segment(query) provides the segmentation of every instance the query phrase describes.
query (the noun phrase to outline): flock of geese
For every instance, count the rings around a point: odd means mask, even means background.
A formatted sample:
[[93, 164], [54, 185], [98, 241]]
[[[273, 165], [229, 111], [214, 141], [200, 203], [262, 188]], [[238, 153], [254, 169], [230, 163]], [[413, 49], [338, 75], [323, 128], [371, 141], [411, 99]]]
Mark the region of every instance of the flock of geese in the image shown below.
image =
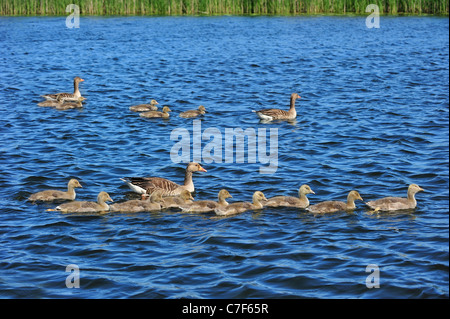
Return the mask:
[[[155, 177], [126, 177], [121, 179], [134, 192], [141, 195], [141, 198], [113, 204], [106, 204], [113, 201], [108, 193], [103, 191], [98, 194], [96, 202], [88, 201], [76, 201], [75, 188], [82, 187], [78, 180], [72, 179], [68, 182], [67, 191], [47, 190], [32, 194], [27, 200], [34, 202], [47, 202], [66, 201], [50, 211], [58, 211], [70, 213], [139, 212], [147, 212], [173, 208], [179, 209], [184, 212], [206, 213], [211, 212], [221, 216], [235, 215], [250, 210], [260, 210], [266, 207], [288, 207], [302, 209], [312, 213], [322, 214], [343, 211], [351, 211], [356, 208], [355, 200], [363, 200], [361, 196], [355, 189], [349, 192], [346, 201], [326, 201], [310, 205], [307, 195], [316, 193], [307, 184], [301, 185], [298, 191], [298, 197], [288, 196], [277, 196], [267, 199], [261, 191], [254, 192], [251, 202], [240, 202], [228, 203], [227, 199], [232, 197], [226, 189], [219, 190], [217, 201], [209, 200], [195, 201], [191, 193], [195, 191], [193, 180], [193, 172], [207, 172], [199, 163], [192, 162], [187, 165], [183, 184], [178, 184], [165, 178]], [[406, 198], [398, 197], [387, 197], [364, 203], [373, 211], [369, 213], [383, 211], [410, 210], [415, 208], [417, 204], [415, 194], [423, 189], [416, 184], [410, 184], [408, 189]], [[63, 110], [80, 107], [84, 99], [79, 90], [79, 83], [85, 81], [79, 77], [74, 78], [74, 93], [61, 93], [42, 95], [46, 100], [37, 104], [41, 106], [50, 106]], [[263, 121], [284, 120], [291, 120], [296, 118], [295, 101], [301, 98], [297, 93], [292, 93], [290, 101], [290, 107], [289, 111], [277, 109], [265, 109], [253, 112]], [[130, 111], [139, 112], [141, 117], [152, 118], [168, 118], [170, 110], [169, 106], [164, 106], [161, 112], [157, 110], [158, 101], [152, 99], [149, 104], [141, 104], [130, 107]], [[205, 107], [201, 105], [197, 110], [192, 110], [180, 113], [181, 117], [190, 118], [205, 114]]]

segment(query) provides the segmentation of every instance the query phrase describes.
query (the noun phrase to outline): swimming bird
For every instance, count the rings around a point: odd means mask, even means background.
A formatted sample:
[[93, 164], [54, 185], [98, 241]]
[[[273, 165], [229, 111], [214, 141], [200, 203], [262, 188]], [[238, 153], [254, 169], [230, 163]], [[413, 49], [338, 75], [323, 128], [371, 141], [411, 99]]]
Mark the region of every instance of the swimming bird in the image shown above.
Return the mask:
[[67, 191], [51, 190], [47, 190], [35, 193], [29, 196], [28, 201], [44, 201], [67, 200], [74, 200], [76, 197], [75, 188], [81, 188], [81, 185], [77, 179], [70, 179], [67, 185]]
[[126, 177], [120, 180], [125, 182], [133, 192], [140, 194], [151, 194], [158, 189], [162, 190], [162, 196], [176, 196], [181, 194], [182, 190], [187, 190], [190, 192], [194, 192], [195, 189], [192, 177], [193, 173], [197, 171], [204, 172], [208, 172], [201, 165], [195, 162], [190, 162], [186, 168], [184, 181], [183, 185], [176, 184], [176, 183], [164, 178], [156, 177]]
[[297, 115], [295, 107], [295, 103], [296, 99], [300, 99], [301, 98], [297, 93], [293, 93], [291, 94], [290, 103], [290, 107], [289, 111], [288, 111], [277, 109], [271, 108], [273, 109], [263, 109], [258, 111], [254, 111], [260, 119], [264, 121], [281, 120], [290, 120], [295, 119]]
[[226, 189], [223, 189], [219, 191], [218, 196], [218, 200], [217, 202], [210, 200], [206, 200], [196, 201], [190, 204], [181, 205], [180, 208], [181, 208], [183, 212], [190, 212], [203, 213], [210, 212], [214, 211], [217, 207], [221, 206], [225, 206], [229, 205], [227, 201], [225, 200], [228, 198], [232, 198], [232, 197]]
[[168, 112], [171, 112], [171, 110], [168, 106], [164, 106], [162, 110], [162, 112], [158, 111], [149, 111], [140, 113], [141, 118], [142, 117], [149, 118], [167, 118], [170, 116]]
[[304, 184], [305, 185], [301, 185], [298, 191], [298, 197], [286, 196], [276, 196], [268, 199], [268, 201], [264, 203], [264, 206], [269, 207], [288, 207], [305, 208], [309, 206], [309, 201], [306, 195], [309, 194], [316, 194], [308, 185]]
[[57, 105], [56, 106], [55, 108], [58, 110], [65, 110], [77, 108], [82, 108], [83, 106], [82, 101], [83, 101], [87, 98], [81, 97], [80, 96], [76, 102], [64, 102]]
[[306, 210], [313, 213], [331, 213], [341, 211], [349, 211], [353, 210], [357, 207], [354, 202], [356, 200], [363, 200], [358, 192], [354, 190], [349, 192], [347, 198], [347, 202], [337, 201], [327, 201], [323, 202], [307, 207]]
[[194, 199], [191, 194], [192, 193], [185, 189], [181, 191], [180, 195], [176, 196], [168, 197], [164, 197], [162, 200], [161, 206], [164, 208], [180, 208], [180, 206], [184, 205], [188, 205], [193, 203]]
[[42, 95], [45, 99], [50, 100], [54, 100], [62, 102], [65, 101], [77, 101], [78, 98], [82, 96], [79, 90], [79, 83], [85, 80], [81, 78], [77, 76], [77, 77], [74, 78], [74, 92], [72, 93], [62, 93], [50, 94]]
[[162, 201], [161, 192], [157, 191], [150, 196], [146, 199], [136, 200], [130, 200], [123, 202], [110, 205], [110, 212], [127, 212], [131, 213], [140, 212], [144, 212], [157, 211], [162, 209], [161, 203]]
[[409, 209], [414, 209], [417, 204], [415, 197], [416, 192], [425, 191], [416, 184], [410, 184], [408, 188], [407, 194], [407, 198], [395, 197], [387, 197], [379, 199], [372, 201], [366, 202], [366, 205], [373, 209], [377, 211], [381, 210], [382, 211], [404, 210]]
[[97, 202], [85, 201], [73, 201], [62, 204], [58, 206], [54, 209], [50, 209], [46, 211], [60, 211], [66, 213], [94, 213], [105, 212], [109, 211], [110, 207], [106, 202], [109, 201], [113, 201], [107, 192], [102, 191], [98, 194], [97, 198]]
[[55, 107], [62, 104], [60, 103], [62, 102], [55, 100], [46, 100], [41, 102], [40, 102], [36, 105], [43, 107]]
[[248, 210], [258, 210], [264, 207], [261, 201], [267, 200], [264, 194], [260, 191], [255, 191], [252, 197], [252, 203], [248, 202], [238, 202], [230, 204], [226, 206], [220, 206], [216, 207], [214, 211], [215, 211], [216, 215], [225, 216], [238, 214], [244, 212]]
[[149, 104], [141, 104], [132, 106], [128, 109], [131, 111], [138, 112], [155, 111], [159, 108], [156, 105], [160, 104], [156, 101], [157, 100], [152, 99]]
[[180, 113], [180, 117], [187, 118], [191, 118], [196, 117], [200, 115], [202, 115], [206, 113], [206, 110], [204, 106], [202, 105], [200, 105], [198, 109], [199, 110], [190, 110], [183, 112]]

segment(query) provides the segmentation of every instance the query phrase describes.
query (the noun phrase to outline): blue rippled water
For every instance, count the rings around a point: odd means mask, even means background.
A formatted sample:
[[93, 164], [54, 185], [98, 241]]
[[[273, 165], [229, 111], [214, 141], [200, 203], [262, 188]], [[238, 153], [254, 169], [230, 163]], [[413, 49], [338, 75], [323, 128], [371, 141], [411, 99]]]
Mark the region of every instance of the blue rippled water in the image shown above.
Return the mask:
[[[447, 18], [420, 17], [381, 17], [379, 29], [366, 29], [365, 17], [146, 17], [107, 18], [81, 17], [79, 29], [66, 29], [65, 18], [0, 18], [0, 169], [0, 298], [416, 298], [448, 298], [449, 160], [449, 22]], [[283, 194], [295, 196], [300, 185], [307, 182], [317, 194], [309, 196], [311, 204], [330, 199], [345, 200], [347, 192], [356, 188], [366, 201], [386, 196], [405, 196], [408, 184], [416, 183], [426, 190], [417, 195], [418, 209], [408, 213], [369, 215], [360, 201], [353, 215], [344, 213], [316, 216], [297, 209], [268, 209], [220, 219], [212, 214], [183, 214], [174, 210], [151, 213], [81, 216], [45, 211], [55, 204], [30, 204], [26, 199], [31, 193], [46, 189], [64, 189], [69, 178], [78, 178], [83, 186], [77, 193], [78, 200], [94, 200], [101, 189], [107, 191], [116, 202], [134, 197], [119, 179], [125, 176], [162, 176], [182, 183], [185, 164], [172, 162], [170, 152], [175, 142], [169, 136], [176, 127], [193, 131], [193, 120], [180, 118], [178, 112], [196, 108], [202, 103], [208, 112], [201, 120], [202, 131], [213, 127], [223, 134], [227, 128], [278, 129], [278, 167], [274, 174], [259, 174], [260, 163], [202, 162], [208, 173], [195, 173], [196, 199], [215, 199], [220, 188], [227, 188], [235, 201], [250, 200], [254, 190], [262, 190], [268, 197]], [[72, 90], [72, 77], [82, 76], [81, 93], [89, 99], [82, 110], [61, 111], [37, 106], [41, 94]], [[303, 96], [297, 104], [298, 117], [294, 123], [261, 124], [251, 110], [269, 107], [287, 108], [293, 91]], [[131, 105], [146, 102], [153, 98], [174, 110], [168, 120], [145, 120], [127, 109]], [[380, 288], [366, 288], [367, 268], [370, 263], [379, 266]], [[80, 288], [66, 288], [68, 264], [80, 267]]]

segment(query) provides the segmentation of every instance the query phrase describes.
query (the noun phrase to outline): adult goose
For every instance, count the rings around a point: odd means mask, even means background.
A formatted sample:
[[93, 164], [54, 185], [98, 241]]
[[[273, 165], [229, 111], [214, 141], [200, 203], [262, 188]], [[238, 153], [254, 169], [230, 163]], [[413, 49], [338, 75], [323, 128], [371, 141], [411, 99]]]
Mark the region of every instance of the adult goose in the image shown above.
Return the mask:
[[171, 112], [171, 110], [168, 106], [164, 106], [162, 110], [162, 112], [158, 111], [149, 111], [140, 113], [141, 118], [142, 117], [149, 118], [167, 118], [171, 115], [167, 112]]
[[109, 211], [110, 207], [106, 202], [109, 201], [113, 201], [107, 192], [102, 191], [98, 194], [97, 198], [97, 202], [85, 201], [73, 201], [62, 204], [58, 206], [54, 209], [50, 209], [47, 211], [60, 211], [66, 213], [96, 213]]
[[327, 201], [312, 205], [306, 208], [307, 211], [314, 213], [331, 213], [341, 211], [349, 211], [353, 210], [357, 207], [354, 202], [356, 200], [363, 200], [358, 192], [353, 190], [348, 193], [347, 202], [337, 201]]
[[416, 184], [410, 184], [408, 188], [407, 194], [407, 198], [395, 197], [387, 197], [379, 199], [372, 201], [367, 202], [365, 204], [376, 211], [380, 210], [383, 211], [388, 211], [401, 210], [414, 209], [417, 204], [415, 197], [416, 192], [425, 191]]
[[206, 110], [204, 106], [202, 105], [200, 105], [198, 109], [199, 110], [190, 110], [183, 112], [180, 113], [180, 117], [187, 118], [191, 118], [196, 117], [200, 115], [202, 115], [206, 113]]
[[184, 182], [182, 185], [176, 183], [167, 179], [158, 177], [126, 177], [120, 180], [125, 182], [133, 192], [140, 194], [147, 194], [151, 195], [154, 191], [158, 189], [162, 191], [162, 196], [175, 196], [180, 195], [183, 190], [187, 190], [190, 192], [194, 192], [195, 189], [192, 177], [193, 173], [198, 171], [203, 172], [208, 172], [201, 165], [195, 162], [190, 162], [186, 168]]
[[201, 213], [212, 212], [217, 208], [220, 206], [227, 206], [228, 204], [229, 203], [225, 200], [228, 198], [232, 198], [232, 197], [226, 189], [223, 189], [219, 191], [218, 196], [218, 201], [216, 202], [212, 200], [206, 200], [196, 201], [191, 204], [187, 204], [180, 206], [183, 212], [192, 212]]
[[72, 93], [62, 93], [50, 94], [42, 95], [45, 99], [50, 100], [56, 100], [61, 102], [66, 101], [77, 101], [80, 96], [81, 98], [81, 94], [79, 90], [79, 83], [85, 80], [79, 77], [75, 77], [74, 80], [74, 92]]
[[296, 99], [300, 99], [301, 98], [297, 93], [293, 93], [291, 94], [290, 103], [290, 107], [289, 111], [287, 111], [279, 109], [265, 109], [257, 111], [254, 111], [260, 119], [264, 121], [283, 120], [292, 120], [296, 118], [297, 114], [295, 107], [295, 103]]
[[255, 191], [252, 197], [252, 203], [248, 202], [238, 202], [230, 204], [226, 206], [220, 206], [216, 207], [214, 211], [215, 211], [216, 215], [225, 216], [238, 214], [244, 212], [248, 210], [258, 210], [264, 207], [261, 201], [267, 200], [264, 194], [259, 191]]
[[288, 207], [305, 208], [309, 206], [309, 201], [306, 195], [311, 194], [316, 194], [308, 185], [305, 184], [300, 186], [298, 193], [298, 197], [288, 196], [276, 196], [268, 199], [268, 201], [264, 203], [264, 206], [269, 207]]
[[152, 99], [149, 104], [141, 104], [132, 106], [128, 109], [131, 111], [138, 112], [155, 111], [158, 109], [157, 105], [159, 104], [156, 100]]
[[51, 190], [47, 190], [35, 193], [29, 196], [28, 201], [44, 201], [67, 200], [75, 200], [76, 197], [75, 188], [81, 188], [81, 185], [77, 179], [70, 179], [67, 186], [67, 191]]
[[180, 206], [192, 204], [194, 200], [194, 199], [189, 191], [185, 189], [186, 190], [182, 190], [179, 196], [165, 197], [162, 199], [162, 203], [161, 204], [163, 208], [180, 208]]
[[162, 209], [161, 203], [162, 201], [161, 192], [153, 192], [152, 196], [148, 196], [148, 198], [143, 200], [130, 200], [123, 202], [110, 205], [110, 212], [129, 212], [127, 213], [144, 212], [157, 211]]

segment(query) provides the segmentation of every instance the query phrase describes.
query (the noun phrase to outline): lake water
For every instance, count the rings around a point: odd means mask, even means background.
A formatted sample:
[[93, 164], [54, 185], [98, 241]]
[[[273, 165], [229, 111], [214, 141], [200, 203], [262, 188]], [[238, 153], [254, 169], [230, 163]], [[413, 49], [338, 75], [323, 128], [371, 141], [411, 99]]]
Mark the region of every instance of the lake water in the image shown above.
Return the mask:
[[[449, 282], [449, 23], [448, 18], [422, 17], [380, 17], [380, 29], [367, 29], [364, 17], [81, 17], [79, 29], [65, 27], [65, 17], [0, 18], [0, 170], [0, 298], [449, 298]], [[300, 185], [307, 183], [317, 194], [309, 196], [311, 204], [330, 199], [344, 200], [350, 190], [356, 189], [366, 201], [390, 195], [405, 197], [408, 184], [416, 183], [426, 190], [417, 194], [418, 208], [413, 212], [371, 215], [360, 201], [353, 214], [341, 213], [318, 216], [296, 209], [267, 209], [219, 219], [213, 214], [184, 214], [173, 210], [149, 213], [82, 216], [45, 211], [55, 204], [30, 204], [26, 199], [31, 193], [47, 189], [65, 189], [69, 178], [78, 178], [84, 187], [77, 190], [77, 200], [94, 200], [102, 189], [118, 202], [135, 197], [119, 178], [127, 176], [160, 176], [182, 183], [185, 164], [173, 162], [169, 153], [176, 142], [169, 137], [175, 128], [193, 131], [193, 120], [180, 118], [177, 113], [202, 105], [208, 110], [201, 120], [201, 133], [210, 128], [224, 135], [227, 128], [273, 130], [278, 142], [277, 169], [273, 174], [260, 174], [261, 162], [201, 161], [208, 172], [194, 174], [195, 199], [216, 199], [219, 189], [227, 188], [235, 201], [250, 201], [253, 192], [260, 189], [268, 197], [282, 194], [295, 196]], [[61, 111], [37, 106], [41, 94], [71, 91], [73, 77], [82, 76], [81, 93], [88, 99], [82, 110]], [[302, 95], [297, 104], [298, 117], [294, 123], [260, 123], [252, 110], [270, 107], [287, 109], [291, 92]], [[173, 110], [168, 120], [145, 120], [127, 108], [154, 99]], [[66, 265], [78, 266], [80, 288], [66, 288]], [[377, 272], [365, 270], [370, 263], [378, 266], [380, 288], [367, 288], [366, 279]], [[203, 150], [209, 139], [195, 143]]]

